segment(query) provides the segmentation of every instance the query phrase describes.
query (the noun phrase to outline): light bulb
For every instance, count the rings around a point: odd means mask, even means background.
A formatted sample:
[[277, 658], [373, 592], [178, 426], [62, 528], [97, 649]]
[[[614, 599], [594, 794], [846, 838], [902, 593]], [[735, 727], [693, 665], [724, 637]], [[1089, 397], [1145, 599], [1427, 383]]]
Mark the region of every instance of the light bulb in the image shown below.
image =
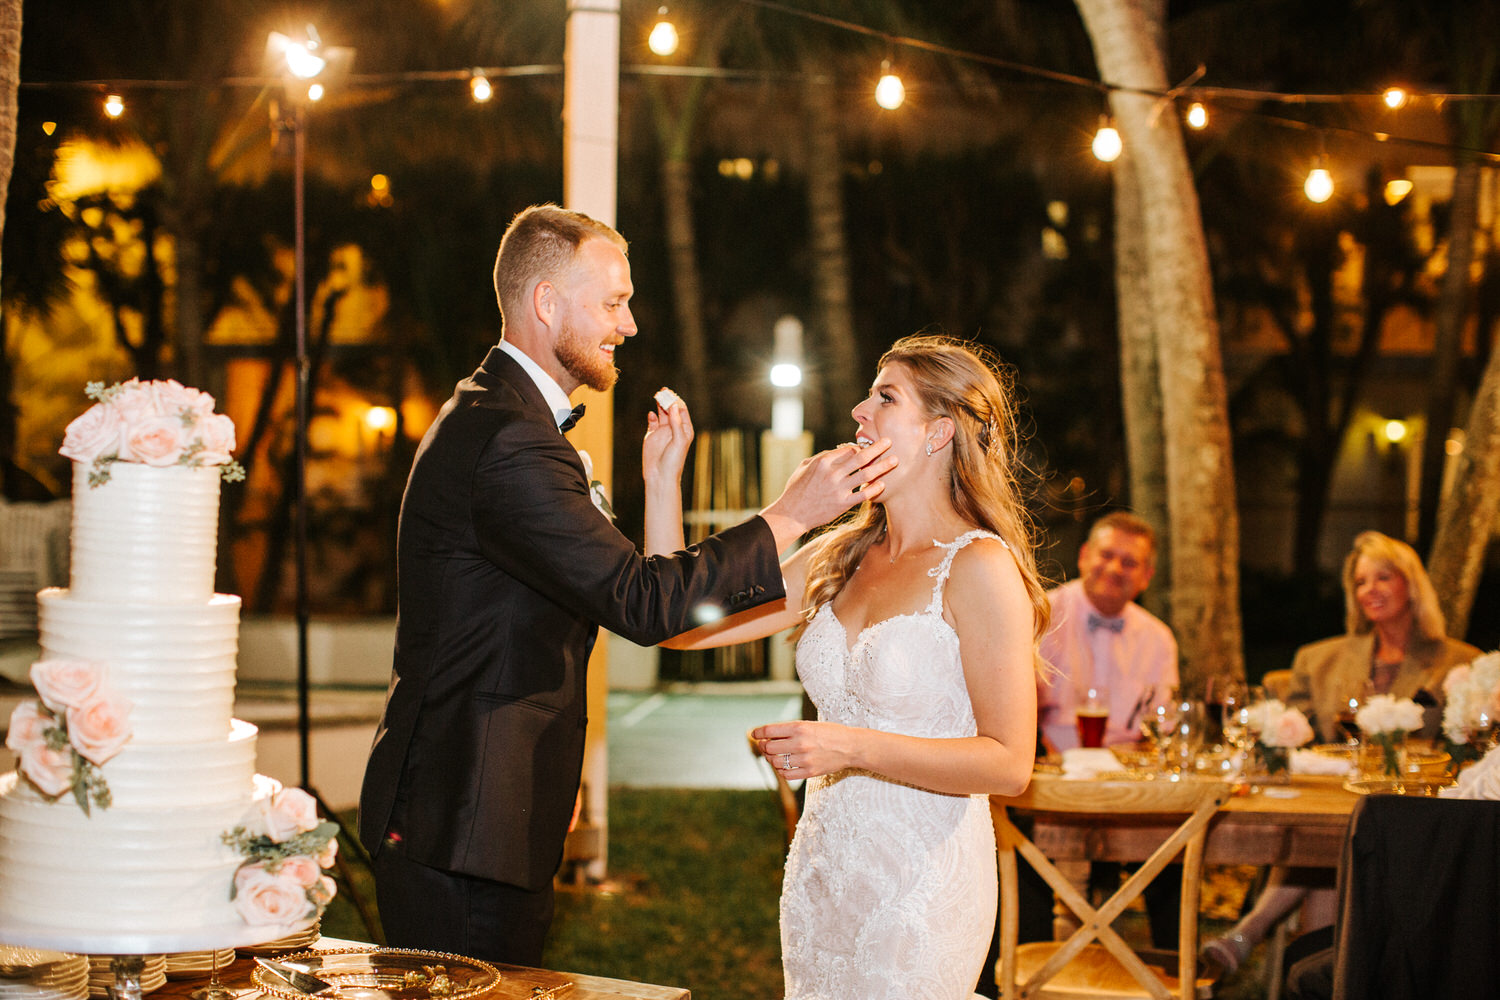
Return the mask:
[[659, 56], [670, 56], [677, 51], [679, 44], [679, 36], [674, 24], [667, 18], [668, 10], [666, 6], [661, 6], [658, 12], [658, 19], [648, 38], [648, 46], [653, 53]]
[[1101, 124], [1092, 142], [1092, 150], [1097, 159], [1103, 162], [1112, 162], [1120, 156], [1123, 149], [1123, 143], [1118, 132], [1106, 117], [1101, 120]]
[[898, 75], [892, 70], [889, 60], [883, 60], [881, 68], [882, 74], [875, 88], [875, 100], [878, 105], [887, 110], [896, 110], [904, 103], [905, 93], [904, 84]]
[[1383, 93], [1382, 98], [1387, 107], [1393, 110], [1399, 109], [1405, 106], [1409, 99], [1409, 95], [1405, 89], [1393, 86], [1386, 89]]
[[106, 96], [103, 106], [104, 111], [110, 118], [117, 118], [124, 112], [124, 106], [122, 98], [114, 93]]
[[320, 83], [315, 82], [309, 85], [307, 92], [307, 99], [312, 102], [316, 102], [322, 99], [325, 93], [324, 85]]
[[1315, 166], [1309, 173], [1304, 184], [1304, 191], [1308, 199], [1315, 203], [1323, 203], [1329, 201], [1335, 188], [1329, 171], [1320, 164]]
[[1186, 117], [1187, 124], [1193, 129], [1198, 130], [1205, 128], [1208, 123], [1208, 115], [1206, 107], [1200, 102], [1193, 102], [1188, 109]]
[[301, 79], [309, 79], [318, 75], [326, 64], [326, 60], [314, 54], [311, 43], [289, 43], [285, 50], [285, 60], [288, 72]]
[[1385, 422], [1383, 432], [1387, 441], [1394, 444], [1405, 439], [1408, 433], [1408, 426], [1405, 421], [1398, 419], [1390, 419]]
[[489, 101], [493, 94], [492, 86], [486, 76], [477, 72], [471, 77], [470, 84], [471, 92], [473, 100], [478, 103], [484, 103]]
[[1412, 191], [1414, 184], [1410, 179], [1398, 178], [1387, 182], [1384, 188], [1384, 199], [1388, 205], [1394, 206], [1400, 203]]
[[788, 388], [795, 387], [801, 384], [802, 378], [801, 368], [797, 365], [792, 363], [783, 362], [773, 365], [770, 371], [770, 381], [772, 385], [781, 388]]

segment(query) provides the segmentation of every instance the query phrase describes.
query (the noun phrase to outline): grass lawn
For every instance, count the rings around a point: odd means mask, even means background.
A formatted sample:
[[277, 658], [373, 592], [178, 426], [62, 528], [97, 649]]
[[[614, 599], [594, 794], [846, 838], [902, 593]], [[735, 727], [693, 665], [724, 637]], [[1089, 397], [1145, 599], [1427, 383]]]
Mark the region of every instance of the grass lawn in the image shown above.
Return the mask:
[[[781, 816], [770, 791], [615, 789], [611, 791], [609, 879], [604, 885], [558, 891], [556, 917], [543, 962], [550, 969], [689, 988], [695, 1000], [773, 1000], [782, 996], [777, 904], [784, 859]], [[1238, 914], [1254, 868], [1211, 868], [1205, 873], [1203, 934], [1221, 933]], [[1237, 974], [1220, 984], [1219, 1000], [1247, 1000], [1265, 996], [1262, 974], [1264, 947]], [[365, 941], [371, 937], [343, 890], [322, 920], [324, 934]], [[1145, 938], [1144, 915], [1127, 914], [1126, 936]], [[351, 864], [363, 891], [374, 901], [367, 872]]]

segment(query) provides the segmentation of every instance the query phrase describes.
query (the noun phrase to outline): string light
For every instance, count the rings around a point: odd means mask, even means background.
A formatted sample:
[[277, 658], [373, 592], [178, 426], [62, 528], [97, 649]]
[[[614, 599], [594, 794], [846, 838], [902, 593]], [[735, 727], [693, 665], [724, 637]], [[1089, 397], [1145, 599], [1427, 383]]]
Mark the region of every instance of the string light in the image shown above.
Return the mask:
[[1400, 87], [1393, 86], [1388, 88], [1383, 92], [1382, 99], [1386, 106], [1392, 110], [1397, 110], [1405, 106], [1409, 100], [1409, 95], [1407, 91]]
[[492, 86], [488, 78], [479, 70], [474, 69], [470, 81], [470, 89], [473, 100], [477, 103], [486, 103], [492, 98], [493, 94]]
[[324, 85], [320, 83], [315, 82], [310, 84], [307, 90], [307, 99], [311, 102], [316, 102], [322, 99], [325, 93]]
[[1092, 142], [1092, 151], [1096, 158], [1107, 163], [1115, 161], [1121, 154], [1123, 150], [1122, 140], [1108, 115], [1102, 115], [1100, 119], [1100, 126], [1095, 135]]
[[1334, 184], [1330, 173], [1324, 164], [1324, 157], [1320, 155], [1306, 178], [1304, 185], [1304, 191], [1307, 198], [1311, 201], [1319, 204], [1327, 202], [1331, 197], [1334, 191]]
[[124, 102], [120, 95], [114, 94], [108, 94], [103, 103], [103, 111], [111, 118], [118, 118], [123, 114], [124, 108]]
[[1388, 206], [1394, 206], [1400, 203], [1412, 190], [1414, 185], [1411, 180], [1403, 178], [1391, 179], [1385, 184], [1383, 197]]
[[1206, 106], [1200, 102], [1194, 102], [1189, 106], [1186, 116], [1186, 123], [1195, 130], [1202, 130], [1208, 125], [1208, 114]]
[[679, 46], [679, 36], [674, 24], [668, 18], [668, 7], [664, 5], [658, 9], [658, 21], [654, 26], [648, 38], [648, 46], [654, 54], [664, 57], [674, 54]]
[[905, 95], [905, 89], [902, 80], [893, 70], [890, 59], [882, 60], [881, 69], [881, 75], [875, 89], [875, 102], [882, 108], [888, 110], [896, 110], [904, 103]]

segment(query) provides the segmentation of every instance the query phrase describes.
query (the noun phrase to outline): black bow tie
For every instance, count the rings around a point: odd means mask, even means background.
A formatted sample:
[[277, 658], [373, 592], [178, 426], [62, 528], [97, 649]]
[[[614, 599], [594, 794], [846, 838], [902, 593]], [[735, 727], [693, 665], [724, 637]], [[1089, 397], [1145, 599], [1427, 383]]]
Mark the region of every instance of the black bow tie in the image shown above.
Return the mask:
[[581, 417], [584, 415], [586, 408], [585, 404], [580, 403], [572, 408], [569, 414], [562, 422], [559, 426], [559, 430], [565, 433], [573, 428]]
[[1119, 633], [1123, 630], [1124, 622], [1123, 617], [1107, 617], [1090, 612], [1087, 623], [1090, 630], [1101, 628], [1106, 629], [1115, 633]]

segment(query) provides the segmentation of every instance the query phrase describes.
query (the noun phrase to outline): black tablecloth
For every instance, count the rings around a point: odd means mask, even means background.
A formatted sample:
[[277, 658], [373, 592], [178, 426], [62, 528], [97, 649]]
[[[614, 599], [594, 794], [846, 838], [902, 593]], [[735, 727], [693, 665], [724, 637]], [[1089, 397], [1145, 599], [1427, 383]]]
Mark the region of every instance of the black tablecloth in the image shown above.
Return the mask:
[[1363, 798], [1351, 818], [1340, 877], [1341, 895], [1334, 983], [1334, 1000], [1423, 1000], [1500, 996], [1500, 802], [1382, 796]]

